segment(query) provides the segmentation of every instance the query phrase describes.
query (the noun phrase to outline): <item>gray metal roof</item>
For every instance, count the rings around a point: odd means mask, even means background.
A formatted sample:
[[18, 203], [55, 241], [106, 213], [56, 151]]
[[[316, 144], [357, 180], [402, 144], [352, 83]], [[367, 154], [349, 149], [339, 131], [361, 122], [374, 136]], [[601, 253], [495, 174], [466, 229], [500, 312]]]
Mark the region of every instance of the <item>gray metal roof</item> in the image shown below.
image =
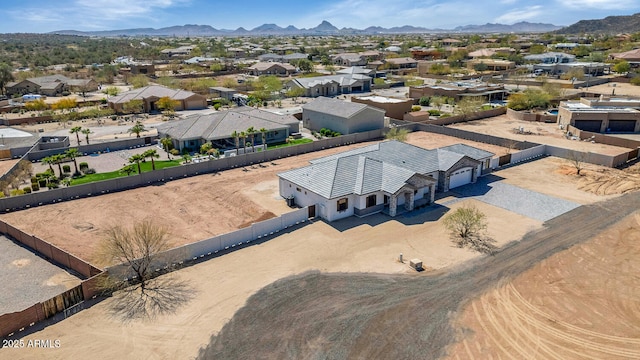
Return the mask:
[[362, 195], [378, 191], [384, 191], [392, 194], [400, 190], [415, 173], [412, 171], [363, 156], [354, 155], [316, 164], [278, 174], [282, 178], [288, 180], [328, 199], [340, 197], [352, 194]]
[[438, 149], [451, 151], [456, 153], [463, 154], [475, 160], [481, 161], [494, 156], [495, 154], [491, 152], [476, 148], [472, 146], [460, 143], [459, 144], [455, 144], [443, 147]]
[[426, 175], [439, 171], [446, 171], [467, 155], [463, 151], [473, 155], [486, 155], [491, 153], [465, 145], [459, 147], [455, 146], [432, 150], [428, 150], [398, 141], [385, 141], [375, 144], [310, 161], [312, 165], [277, 174], [282, 178], [329, 199], [352, 194], [362, 195], [377, 191], [384, 191], [391, 194], [395, 193], [406, 184], [411, 177], [417, 174]]
[[332, 82], [339, 84], [341, 86], [349, 86], [355, 84], [360, 81], [366, 81], [370, 82], [372, 80], [369, 76], [358, 74], [339, 74], [337, 75], [330, 75], [313, 77], [305, 78], [298, 78], [291, 80], [298, 84], [302, 87], [307, 88], [313, 88], [314, 86], [331, 83]]
[[306, 110], [310, 110], [344, 118], [349, 118], [367, 108], [370, 108], [382, 112], [385, 110], [378, 109], [361, 103], [357, 103], [330, 98], [322, 97], [318, 97], [309, 103], [302, 106], [303, 111]]
[[217, 112], [203, 115], [197, 114], [186, 117], [180, 120], [174, 120], [158, 125], [157, 129], [159, 133], [167, 135], [177, 140], [203, 139], [210, 140], [229, 138], [234, 131], [240, 132], [252, 127], [257, 130], [264, 128], [269, 131], [279, 130], [289, 127], [293, 131], [297, 131], [299, 126], [299, 121], [294, 117], [290, 115], [280, 115], [262, 110], [250, 108], [241, 108], [232, 110]]

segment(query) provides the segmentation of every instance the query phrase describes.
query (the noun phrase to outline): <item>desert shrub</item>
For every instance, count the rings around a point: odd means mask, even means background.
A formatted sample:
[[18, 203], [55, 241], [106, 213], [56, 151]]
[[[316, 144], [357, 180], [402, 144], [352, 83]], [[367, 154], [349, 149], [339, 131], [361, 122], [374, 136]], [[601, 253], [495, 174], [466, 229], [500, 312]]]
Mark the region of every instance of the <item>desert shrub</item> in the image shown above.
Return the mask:
[[34, 184], [32, 183], [37, 183], [38, 180], [37, 175], [32, 177], [31, 178], [31, 183]]
[[14, 189], [10, 191], [11, 196], [23, 195], [25, 192], [23, 190], [19, 189]]
[[95, 174], [96, 172], [97, 171], [93, 168], [88, 168], [82, 172], [84, 172], [84, 174]]
[[416, 112], [421, 110], [421, 107], [416, 105], [414, 105], [413, 107], [412, 105], [411, 112]]
[[39, 187], [45, 187], [47, 183], [48, 182], [44, 179], [40, 179], [39, 181], [38, 179], [38, 183]]
[[640, 86], [640, 76], [635, 76], [637, 77], [633, 77], [630, 81], [631, 84], [636, 86]]
[[33, 191], [39, 191], [40, 189], [40, 187], [38, 183], [33, 183], [31, 187]]
[[432, 110], [428, 110], [429, 115], [432, 116], [440, 116], [441, 114], [441, 112], [440, 111], [435, 109], [430, 109]]
[[214, 105], [214, 109], [217, 110], [219, 110], [221, 106], [221, 104], [219, 103], [215, 103]]
[[0, 191], [0, 198], [4, 198], [6, 196], [4, 192]]
[[333, 137], [337, 137], [341, 135], [341, 133], [335, 131], [331, 133], [332, 138]]
[[71, 172], [71, 168], [70, 165], [63, 165], [62, 168], [64, 173], [69, 173]]
[[180, 153], [181, 152], [177, 149], [172, 149], [169, 151], [171, 155], [178, 156]]
[[87, 162], [81, 162], [80, 164], [79, 162], [79, 167], [80, 171], [83, 171], [89, 168], [89, 166]]
[[419, 99], [419, 105], [422, 106], [429, 106], [430, 104], [430, 97], [424, 96]]
[[24, 193], [29, 194], [32, 192], [32, 188], [30, 187], [26, 187], [22, 189]]

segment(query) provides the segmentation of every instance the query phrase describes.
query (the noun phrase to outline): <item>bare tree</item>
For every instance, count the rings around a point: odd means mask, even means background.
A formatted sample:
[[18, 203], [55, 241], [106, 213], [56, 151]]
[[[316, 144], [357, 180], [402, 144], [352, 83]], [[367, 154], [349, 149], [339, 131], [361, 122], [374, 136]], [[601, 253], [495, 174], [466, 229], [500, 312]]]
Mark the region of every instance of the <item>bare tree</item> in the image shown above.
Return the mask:
[[473, 206], [464, 206], [445, 216], [443, 220], [444, 225], [450, 233], [452, 239], [458, 247], [463, 247], [468, 246], [472, 249], [479, 252], [491, 254], [495, 252], [496, 247], [493, 243], [496, 241], [484, 234], [487, 227], [486, 215]]
[[168, 238], [166, 229], [147, 220], [134, 224], [130, 230], [119, 225], [107, 229], [105, 239], [101, 245], [100, 254], [101, 260], [110, 264], [119, 264], [108, 269], [107, 275], [102, 278], [98, 286], [106, 293], [112, 293], [115, 299], [112, 303], [112, 313], [126, 321], [137, 318], [151, 318], [157, 315], [175, 312], [177, 308], [188, 301], [195, 295], [189, 284], [179, 280], [172, 274], [161, 274], [167, 265], [171, 263], [171, 259], [164, 253], [171, 248]]
[[579, 151], [571, 150], [573, 151], [570, 151], [567, 158], [572, 166], [576, 169], [576, 175], [580, 175], [580, 174], [583, 169], [588, 156], [588, 153]]

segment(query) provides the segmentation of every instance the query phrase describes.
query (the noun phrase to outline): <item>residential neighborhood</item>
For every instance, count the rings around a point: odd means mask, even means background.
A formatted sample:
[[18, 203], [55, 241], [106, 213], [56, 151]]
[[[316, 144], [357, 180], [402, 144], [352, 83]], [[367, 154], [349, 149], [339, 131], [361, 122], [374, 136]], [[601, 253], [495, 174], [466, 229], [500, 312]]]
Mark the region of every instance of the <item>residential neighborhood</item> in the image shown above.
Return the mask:
[[[418, 4], [345, 4], [332, 1], [328, 4], [298, 4], [295, 17], [287, 4], [277, 11], [250, 1], [242, 6], [258, 9], [250, 20], [232, 5], [215, 10], [217, 25], [191, 25], [213, 10], [208, 2], [166, 2], [103, 12], [108, 26], [85, 4], [75, 4], [64, 17], [85, 16], [61, 31], [26, 32], [0, 25], [0, 113], [0, 276], [6, 286], [0, 295], [0, 353], [16, 359], [96, 357], [114, 359], [235, 359], [254, 358], [479, 359], [483, 358], [640, 359], [638, 344], [640, 241], [640, 14], [603, 16], [597, 19], [568, 20], [578, 5], [546, 4], [550, 18], [567, 17], [561, 26], [540, 19], [542, 5], [495, 9], [491, 19], [476, 3], [467, 5], [486, 25], [458, 23], [466, 12]], [[0, 13], [8, 22], [20, 9], [10, 5]], [[187, 24], [156, 28], [169, 17]], [[370, 14], [381, 12], [390, 18], [374, 23]], [[402, 12], [404, 24], [388, 22]], [[134, 19], [118, 30], [120, 18]], [[36, 15], [23, 21], [40, 24]], [[423, 23], [427, 13], [434, 26]], [[446, 18], [450, 25], [435, 26]]]

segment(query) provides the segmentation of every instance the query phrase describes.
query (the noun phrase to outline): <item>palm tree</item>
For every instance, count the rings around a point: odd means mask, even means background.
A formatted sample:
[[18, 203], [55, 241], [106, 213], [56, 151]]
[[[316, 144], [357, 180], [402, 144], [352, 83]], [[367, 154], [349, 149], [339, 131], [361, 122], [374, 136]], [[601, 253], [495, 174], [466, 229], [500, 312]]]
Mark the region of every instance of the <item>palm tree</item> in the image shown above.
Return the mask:
[[59, 177], [62, 178], [63, 174], [61, 163], [67, 158], [65, 154], [56, 154], [51, 156], [53, 163], [58, 165], [59, 169]]
[[238, 137], [241, 139], [242, 139], [243, 148], [244, 148], [246, 154], [246, 138], [247, 136], [245, 132], [243, 131], [239, 133]]
[[65, 158], [71, 159], [74, 162], [75, 172], [74, 174], [79, 174], [76, 158], [81, 155], [78, 149], [79, 148], [69, 148], [64, 154]]
[[157, 150], [155, 149], [150, 149], [146, 151], [141, 155], [146, 159], [146, 158], [150, 158], [152, 163], [152, 170], [155, 170], [155, 165], [154, 158], [159, 158], [160, 156], [157, 152]]
[[135, 167], [131, 164], [129, 165], [127, 165], [121, 169], [120, 170], [119, 172], [122, 173], [126, 174], [128, 176], [135, 172]]
[[257, 132], [253, 126], [250, 126], [246, 131], [250, 139], [250, 141], [252, 148], [252, 152], [255, 152], [254, 140], [254, 136], [256, 132]]
[[129, 133], [135, 133], [137, 138], [140, 138], [140, 133], [143, 132], [148, 131], [140, 121], [137, 121], [135, 125], [128, 130]]
[[42, 158], [41, 161], [44, 164], [48, 165], [51, 172], [51, 173], [55, 173], [54, 172], [52, 165], [53, 164], [55, 163], [55, 158], [54, 160], [53, 156], [47, 156], [49, 157]]
[[133, 164], [134, 162], [137, 166], [138, 172], [138, 174], [141, 174], [141, 167], [140, 162], [143, 161], [144, 161], [145, 157], [141, 154], [137, 154], [132, 156], [129, 158], [129, 163]]
[[80, 143], [79, 134], [82, 130], [82, 127], [78, 126], [71, 128], [69, 132], [72, 134], [76, 133], [75, 134], [77, 139], [77, 144], [79, 145]]
[[267, 130], [266, 128], [263, 128], [259, 129], [259, 131], [261, 133], [261, 137], [263, 148], [266, 143], [266, 136]]
[[230, 135], [234, 138], [236, 150], [236, 154], [238, 153], [239, 147], [239, 134], [238, 132], [234, 130], [232, 134]]
[[92, 134], [91, 129], [87, 128], [86, 129], [82, 129], [81, 131], [85, 136], [86, 142], [88, 146], [89, 143], [89, 135]]
[[168, 135], [160, 140], [160, 142], [167, 154], [168, 159], [172, 159], [170, 157], [170, 152], [172, 145], [173, 147], [173, 142], [171, 138]]

